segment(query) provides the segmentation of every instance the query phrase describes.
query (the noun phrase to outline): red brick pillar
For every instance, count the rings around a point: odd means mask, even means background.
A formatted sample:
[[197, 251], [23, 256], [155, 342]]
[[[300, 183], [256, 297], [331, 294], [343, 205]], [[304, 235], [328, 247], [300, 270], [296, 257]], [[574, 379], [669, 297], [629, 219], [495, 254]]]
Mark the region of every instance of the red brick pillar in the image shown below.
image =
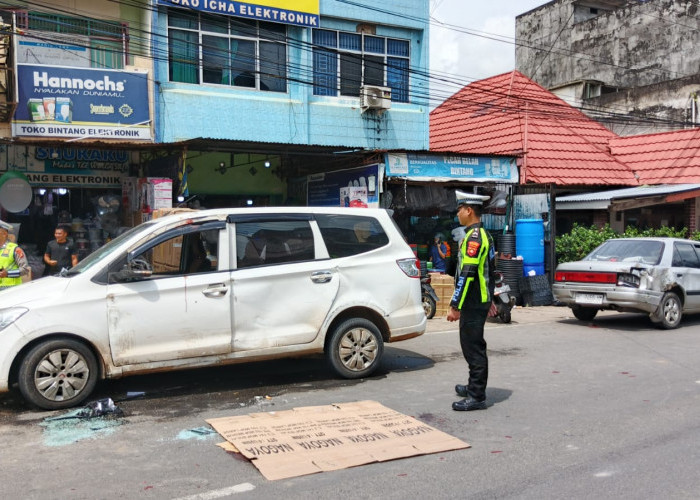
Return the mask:
[[686, 199], [684, 205], [684, 217], [685, 219], [684, 224], [688, 229], [689, 235], [698, 230], [697, 226], [696, 209], [696, 198]]
[[610, 222], [609, 217], [609, 212], [601, 210], [595, 210], [593, 217], [593, 225], [599, 228], [603, 228], [607, 224]]

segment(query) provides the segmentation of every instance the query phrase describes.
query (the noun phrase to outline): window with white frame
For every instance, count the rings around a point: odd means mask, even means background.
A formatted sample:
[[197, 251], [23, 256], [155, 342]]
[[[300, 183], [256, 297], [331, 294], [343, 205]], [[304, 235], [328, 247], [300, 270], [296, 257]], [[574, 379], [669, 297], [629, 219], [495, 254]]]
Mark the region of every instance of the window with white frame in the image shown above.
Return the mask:
[[[54, 47], [58, 44], [64, 46], [63, 50], [68, 53], [78, 48], [78, 56], [86, 60], [80, 66], [95, 68], [123, 69], [126, 62], [129, 36], [129, 29], [127, 23], [116, 22], [51, 13], [20, 10], [13, 9], [21, 36], [34, 43], [39, 42], [31, 51], [32, 60], [26, 62], [41, 64], [61, 64], [61, 61], [46, 62], [47, 55], [42, 55], [43, 49]], [[9, 20], [12, 15], [11, 11], [3, 11], [0, 17]]]
[[169, 80], [174, 82], [214, 84], [248, 88], [264, 91], [287, 92], [287, 64], [286, 25], [232, 17], [212, 15], [177, 9], [168, 9], [168, 36]]
[[315, 95], [336, 96], [359, 96], [361, 85], [373, 85], [390, 87], [392, 91], [392, 102], [409, 102], [409, 77], [410, 41], [361, 33], [355, 33], [321, 29], [314, 29], [313, 34], [313, 82]]

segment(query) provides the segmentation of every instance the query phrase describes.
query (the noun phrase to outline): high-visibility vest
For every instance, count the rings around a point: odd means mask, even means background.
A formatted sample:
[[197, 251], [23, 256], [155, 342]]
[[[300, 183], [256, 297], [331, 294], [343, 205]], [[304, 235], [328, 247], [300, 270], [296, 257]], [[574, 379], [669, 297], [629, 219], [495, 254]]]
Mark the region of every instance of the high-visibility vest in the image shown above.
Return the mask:
[[[19, 268], [16, 263], [14, 257], [14, 252], [18, 245], [8, 241], [0, 252], [0, 269], [15, 270]], [[10, 276], [5, 278], [0, 278], [0, 287], [6, 287], [18, 285], [22, 283], [21, 277], [11, 278]]]
[[[493, 249], [489, 235], [481, 225], [468, 231], [460, 246], [458, 270], [455, 276], [456, 285], [454, 294], [451, 302], [460, 310], [463, 306], [469, 290], [475, 279], [478, 280], [480, 292], [480, 300], [482, 304], [490, 303], [492, 299], [489, 288], [492, 269], [490, 268]], [[477, 253], [470, 256], [469, 243], [473, 231], [478, 231], [479, 239], [470, 241], [479, 245]], [[477, 268], [476, 276], [463, 276], [462, 271], [465, 266], [471, 266]]]

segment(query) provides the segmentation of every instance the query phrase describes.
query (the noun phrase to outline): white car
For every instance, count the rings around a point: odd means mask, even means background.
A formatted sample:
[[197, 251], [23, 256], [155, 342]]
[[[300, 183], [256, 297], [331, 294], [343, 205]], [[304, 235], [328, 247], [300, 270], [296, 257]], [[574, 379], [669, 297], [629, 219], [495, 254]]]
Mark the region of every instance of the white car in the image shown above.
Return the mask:
[[571, 307], [574, 315], [578, 320], [591, 321], [599, 310], [616, 310], [622, 312], [639, 312], [648, 314], [653, 323], [667, 329], [676, 328], [680, 323], [683, 313], [700, 312], [700, 242], [685, 239], [640, 237], [611, 239], [600, 245], [581, 261], [564, 263], [557, 267], [552, 291], [555, 298]]
[[169, 215], [137, 226], [106, 244], [62, 276], [47, 277], [0, 292], [0, 393], [17, 385], [25, 400], [42, 409], [58, 409], [77, 405], [90, 395], [98, 379], [152, 372], [324, 352], [332, 369], [343, 378], [367, 377], [379, 366], [384, 344], [421, 335], [426, 327], [416, 258], [387, 211], [378, 209], [285, 207], [202, 210]]

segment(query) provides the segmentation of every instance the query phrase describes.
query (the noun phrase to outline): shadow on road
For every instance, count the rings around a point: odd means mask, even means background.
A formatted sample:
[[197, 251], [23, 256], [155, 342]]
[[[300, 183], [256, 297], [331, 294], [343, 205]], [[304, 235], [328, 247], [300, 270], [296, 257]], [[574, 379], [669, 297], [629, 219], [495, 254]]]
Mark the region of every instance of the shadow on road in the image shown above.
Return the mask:
[[[413, 351], [387, 346], [381, 363], [374, 375], [366, 379], [349, 380], [336, 377], [327, 366], [325, 358], [321, 355], [237, 364], [219, 367], [191, 369], [125, 377], [120, 379], [101, 381], [87, 401], [93, 401], [109, 397], [128, 413], [137, 413], [172, 418], [211, 407], [220, 408], [234, 408], [257, 406], [263, 411], [270, 408], [263, 408], [277, 397], [294, 392], [330, 389], [351, 386], [386, 377], [389, 372], [401, 372], [425, 369], [434, 366], [433, 360]], [[15, 413], [36, 411], [25, 403], [17, 391], [0, 396], [0, 416], [10, 417]]]
[[[633, 313], [624, 313], [606, 312], [597, 316], [591, 321], [581, 321], [574, 318], [562, 319], [558, 320], [559, 323], [574, 325], [581, 325], [596, 328], [602, 328], [626, 331], [665, 331], [652, 323], [647, 314]], [[700, 326], [700, 314], [689, 314], [683, 316], [679, 328], [692, 328]], [[674, 330], [666, 330], [671, 332]]]

